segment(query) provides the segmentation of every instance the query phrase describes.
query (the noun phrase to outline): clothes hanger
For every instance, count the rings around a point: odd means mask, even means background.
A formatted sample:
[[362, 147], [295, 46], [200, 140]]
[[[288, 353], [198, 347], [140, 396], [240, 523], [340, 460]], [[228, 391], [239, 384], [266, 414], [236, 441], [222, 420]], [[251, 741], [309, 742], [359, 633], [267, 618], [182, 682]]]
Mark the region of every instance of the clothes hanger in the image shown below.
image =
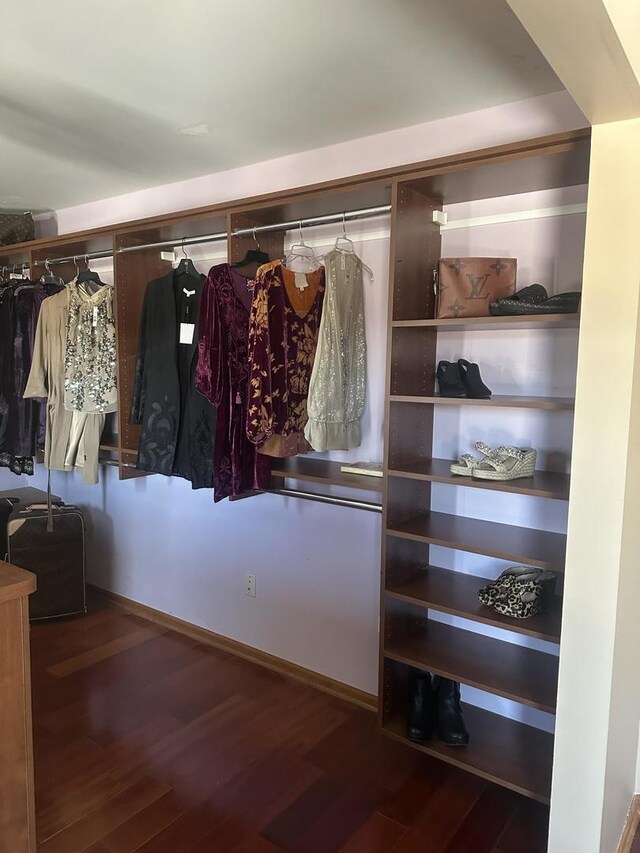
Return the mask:
[[269, 254], [261, 250], [259, 243], [256, 237], [256, 227], [253, 230], [253, 238], [256, 245], [257, 249], [248, 249], [243, 259], [231, 265], [234, 268], [240, 268], [254, 264], [260, 266], [271, 261]]
[[39, 280], [41, 284], [48, 285], [64, 285], [64, 282], [62, 278], [52, 273], [49, 259], [45, 259], [44, 264], [45, 268], [45, 272]]
[[191, 278], [200, 279], [200, 275], [192, 261], [189, 257], [185, 249], [185, 237], [183, 237], [181, 243], [181, 249], [184, 256], [180, 261], [178, 265], [175, 269], [175, 276], [180, 276], [185, 275]]
[[299, 220], [299, 242], [292, 244], [285, 259], [285, 267], [289, 268], [291, 262], [297, 258], [306, 261], [310, 267], [309, 272], [313, 271], [321, 266], [321, 261], [315, 253], [312, 247], [308, 246], [304, 241], [301, 222]]
[[[346, 213], [343, 211], [342, 224], [342, 234], [337, 235], [333, 250], [343, 253], [356, 255], [354, 243], [347, 235], [346, 230]], [[359, 257], [358, 259], [363, 269], [368, 273], [371, 283], [373, 283], [374, 277], [373, 271]], [[340, 246], [340, 242], [348, 244], [348, 248], [343, 248]]]
[[[85, 253], [84, 260], [87, 269], [80, 271], [79, 269], [74, 256], [74, 260], [78, 273], [76, 279], [77, 286], [83, 286], [83, 291], [89, 295], [97, 292], [101, 288], [105, 286], [101, 280], [99, 274], [91, 270], [88, 261], [88, 255]], [[90, 286], [95, 284], [95, 289]]]

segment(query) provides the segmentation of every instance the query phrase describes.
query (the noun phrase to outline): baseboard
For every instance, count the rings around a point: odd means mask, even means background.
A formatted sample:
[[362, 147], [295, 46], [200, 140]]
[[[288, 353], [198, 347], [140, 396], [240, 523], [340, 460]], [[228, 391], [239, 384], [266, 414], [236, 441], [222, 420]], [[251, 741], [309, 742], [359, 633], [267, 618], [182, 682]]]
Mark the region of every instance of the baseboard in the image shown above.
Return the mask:
[[632, 800], [620, 841], [617, 848], [617, 853], [630, 853], [640, 822], [640, 794], [635, 794]]
[[358, 689], [283, 659], [211, 631], [94, 585], [89, 585], [92, 590], [118, 607], [169, 629], [180, 633], [276, 672], [316, 688], [331, 695], [373, 712], [377, 711], [377, 696]]

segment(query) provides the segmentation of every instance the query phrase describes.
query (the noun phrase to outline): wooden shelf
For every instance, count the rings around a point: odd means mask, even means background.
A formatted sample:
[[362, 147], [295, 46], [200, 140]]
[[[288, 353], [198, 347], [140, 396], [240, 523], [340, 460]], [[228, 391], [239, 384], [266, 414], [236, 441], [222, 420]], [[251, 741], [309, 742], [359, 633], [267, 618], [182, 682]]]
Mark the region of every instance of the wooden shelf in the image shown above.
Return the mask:
[[555, 713], [558, 675], [558, 658], [552, 655], [448, 625], [428, 619], [428, 625], [410, 638], [384, 648], [385, 658], [413, 667], [447, 677], [490, 693], [551, 713]]
[[299, 457], [293, 457], [285, 460], [274, 460], [271, 473], [272, 477], [280, 479], [288, 478], [331, 485], [336, 485], [370, 491], [383, 492], [383, 478], [342, 472], [340, 468], [343, 463], [322, 459]]
[[479, 589], [489, 583], [487, 579], [477, 576], [430, 566], [416, 572], [409, 580], [389, 587], [385, 592], [386, 597], [454, 615], [538, 639], [556, 643], [560, 641], [562, 609], [562, 599], [554, 594], [547, 611], [527, 619], [517, 619], [502, 615], [490, 607], [481, 604], [477, 597]]
[[564, 570], [566, 535], [541, 530], [525, 528], [437, 512], [418, 515], [404, 522], [395, 524], [386, 531], [389, 535], [479, 554], [560, 572]]
[[392, 466], [388, 472], [388, 476], [425, 481], [439, 482], [453, 485], [563, 500], [567, 500], [569, 495], [570, 476], [566, 474], [544, 471], [536, 471], [533, 477], [524, 478], [508, 481], [491, 481], [450, 474], [450, 467], [453, 460], [448, 460], [435, 458], [427, 460], [417, 460]]
[[440, 331], [476, 331], [542, 329], [578, 329], [580, 322], [580, 316], [578, 312], [571, 314], [550, 314], [507, 316], [501, 317], [493, 316], [439, 319], [393, 320], [392, 328], [436, 328]]
[[520, 396], [510, 395], [494, 395], [490, 398], [486, 399], [442, 397], [438, 395], [427, 396], [409, 395], [389, 395], [390, 402], [455, 405], [462, 405], [527, 408], [534, 408], [546, 410], [573, 410], [575, 402], [574, 398], [564, 397]]
[[464, 748], [448, 746], [435, 738], [424, 744], [413, 743], [406, 736], [406, 719], [401, 715], [394, 716], [382, 726], [383, 732], [388, 736], [409, 746], [538, 801], [547, 804], [550, 800], [553, 751], [553, 735], [543, 731], [464, 703], [463, 711], [470, 738], [469, 745]]

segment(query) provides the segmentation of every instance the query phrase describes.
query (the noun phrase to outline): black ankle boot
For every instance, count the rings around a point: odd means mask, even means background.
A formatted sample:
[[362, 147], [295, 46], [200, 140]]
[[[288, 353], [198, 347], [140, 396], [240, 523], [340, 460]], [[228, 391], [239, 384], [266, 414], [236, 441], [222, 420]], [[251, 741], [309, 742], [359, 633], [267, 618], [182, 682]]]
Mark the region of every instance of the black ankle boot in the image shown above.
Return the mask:
[[438, 734], [441, 740], [445, 743], [452, 746], [466, 746], [469, 741], [469, 736], [465, 726], [460, 703], [460, 688], [458, 683], [452, 680], [440, 677], [434, 688], [436, 695]]
[[487, 399], [492, 396], [491, 390], [486, 386], [482, 380], [478, 364], [470, 362], [464, 359], [459, 359], [457, 363], [461, 380], [466, 389], [468, 398]]
[[434, 713], [433, 696], [430, 673], [416, 672], [413, 677], [411, 688], [410, 702], [407, 727], [407, 735], [410, 740], [417, 742], [423, 742], [431, 739], [434, 723]]

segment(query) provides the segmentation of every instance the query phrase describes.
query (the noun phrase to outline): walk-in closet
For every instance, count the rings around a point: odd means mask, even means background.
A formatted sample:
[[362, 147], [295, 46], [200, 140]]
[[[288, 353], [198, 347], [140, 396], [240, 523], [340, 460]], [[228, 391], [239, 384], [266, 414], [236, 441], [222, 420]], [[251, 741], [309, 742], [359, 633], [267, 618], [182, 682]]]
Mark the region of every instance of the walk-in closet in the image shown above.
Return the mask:
[[[304, 63], [287, 99], [289, 129], [268, 119], [242, 72], [236, 96], [218, 94], [220, 128], [196, 93], [173, 99], [175, 116], [168, 119], [147, 74], [168, 80], [153, 56], [121, 92], [90, 104], [68, 88], [67, 120], [79, 135], [75, 172], [53, 109], [7, 107], [22, 154], [0, 128], [0, 152], [9, 166], [0, 208], [0, 853], [198, 853], [412, 853], [628, 853], [635, 850], [640, 802], [636, 777], [640, 699], [633, 673], [640, 591], [632, 567], [636, 544], [638, 256], [635, 234], [639, 119], [626, 104], [630, 78], [607, 70], [613, 113], [589, 89], [579, 55], [563, 61], [558, 39], [583, 27], [596, 57], [616, 42], [612, 65], [622, 69], [628, 23], [613, 17], [594, 35], [590, 16], [561, 2], [554, 32], [529, 2], [493, 2], [485, 17], [464, 0], [449, 10], [404, 1], [367, 24], [372, 50], [386, 31], [414, 46], [383, 72], [380, 53], [370, 60], [377, 107], [356, 86], [364, 71], [330, 69], [332, 102], [308, 83], [316, 74]], [[452, 46], [484, 45], [475, 80], [468, 56], [442, 85], [454, 108], [435, 106], [435, 76], [424, 78], [425, 109], [408, 110], [424, 67], [423, 28], [437, 65]], [[83, 112], [129, 124], [120, 146], [79, 127], [72, 113]], [[35, 127], [52, 129], [52, 156], [64, 158], [67, 179], [36, 159]], [[219, 134], [245, 110], [253, 134], [234, 151]], [[269, 51], [265, 87], [293, 73], [286, 54]], [[326, 11], [309, 9], [309, 21], [336, 62]], [[277, 20], [290, 36], [302, 30], [274, 7], [271, 22], [251, 3], [267, 37]], [[215, 4], [225, 56], [236, 13]], [[196, 1], [184, 9], [186, 27], [199, 45], [198, 13]], [[144, 92], [155, 118], [124, 107]], [[318, 53], [309, 31], [289, 58]], [[357, 68], [366, 54], [364, 34], [353, 37]], [[172, 144], [163, 141], [162, 121], [180, 124]], [[28, 97], [45, 98], [45, 83], [29, 81]], [[302, 124], [313, 114], [320, 122], [312, 142]], [[502, 67], [494, 51], [499, 34], [508, 44]], [[156, 27], [166, 33], [168, 6], [161, 2]], [[99, 150], [94, 190], [85, 178]], [[252, 45], [256, 17], [242, 24]]]

